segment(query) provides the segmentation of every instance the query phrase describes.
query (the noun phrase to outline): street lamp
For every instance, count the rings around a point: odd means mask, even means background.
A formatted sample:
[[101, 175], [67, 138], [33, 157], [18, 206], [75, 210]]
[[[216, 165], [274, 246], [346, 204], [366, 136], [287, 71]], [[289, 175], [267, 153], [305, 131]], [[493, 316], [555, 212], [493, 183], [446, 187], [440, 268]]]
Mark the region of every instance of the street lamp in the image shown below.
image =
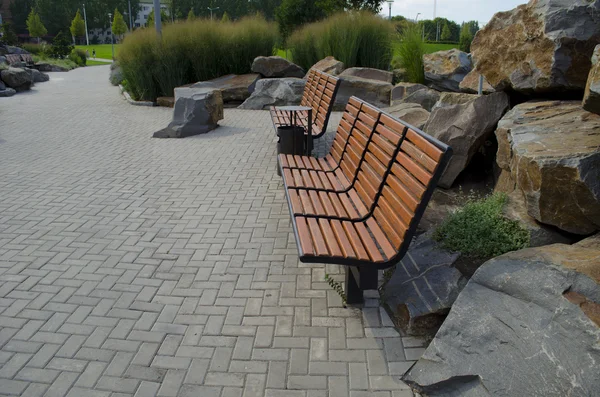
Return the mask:
[[211, 16], [211, 21], [213, 18], [213, 11], [215, 11], [219, 9], [221, 7], [210, 8], [212, 7], [207, 7], [208, 10], [210, 10]]
[[417, 15], [415, 19], [415, 23], [419, 22], [418, 21], [418, 18], [421, 14], [422, 13], [417, 13]]
[[87, 18], [86, 13], [85, 4], [81, 5], [83, 6], [84, 18], [85, 24], [86, 42], [87, 46], [89, 46], [89, 37], [87, 23]]
[[392, 17], [392, 10], [391, 12], [392, 5], [394, 1], [395, 0], [386, 0], [387, 4], [388, 2], [389, 10], [389, 17], [390, 21]]
[[162, 17], [160, 4], [160, 0], [154, 0], [153, 3], [154, 12], [154, 16], [155, 28], [159, 37], [161, 36], [161, 27]]
[[129, 12], [129, 19], [130, 31], [132, 31], [133, 30], [132, 21], [131, 4], [131, 2], [132, 1], [128, 0]]
[[112, 13], [108, 13], [109, 19], [109, 25], [111, 38], [112, 52], [112, 60], [114, 61], [115, 58], [114, 53], [114, 38], [112, 26]]

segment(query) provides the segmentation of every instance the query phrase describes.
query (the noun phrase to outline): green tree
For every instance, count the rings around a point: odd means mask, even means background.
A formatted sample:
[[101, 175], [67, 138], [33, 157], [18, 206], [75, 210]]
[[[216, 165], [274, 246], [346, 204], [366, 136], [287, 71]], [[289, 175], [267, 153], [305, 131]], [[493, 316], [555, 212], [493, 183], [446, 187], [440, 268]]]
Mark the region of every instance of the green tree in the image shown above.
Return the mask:
[[[149, 27], [155, 26], [154, 25], [154, 10], [152, 10], [148, 16], [147, 25]], [[169, 18], [165, 12], [164, 9], [161, 9], [161, 21], [163, 24], [169, 21]]]
[[40, 16], [33, 7], [26, 21], [28, 31], [31, 37], [36, 37], [39, 43], [41, 37], [47, 35], [47, 30], [42, 22]]
[[120, 36], [124, 35], [127, 31], [127, 26], [124, 20], [123, 15], [117, 10], [119, 9], [115, 9], [114, 14], [112, 25], [112, 33], [115, 35], [120, 37]]
[[328, 14], [320, 7], [318, 3], [313, 0], [283, 0], [281, 4], [277, 9], [275, 13], [281, 35], [284, 42], [294, 30], [301, 25], [313, 22], [323, 18]]
[[189, 11], [187, 18], [188, 21], [193, 21], [196, 17], [194, 13], [194, 11], [192, 7]]
[[36, 0], [20, 0], [10, 2], [9, 8], [12, 15], [12, 20], [13, 26], [17, 33], [22, 34], [28, 33], [27, 25], [26, 22], [29, 14], [32, 8], [34, 8], [36, 4]]
[[85, 35], [85, 23], [81, 15], [81, 13], [79, 9], [78, 9], [74, 18], [71, 23], [70, 27], [70, 31], [75, 43], [75, 38], [80, 37]]
[[441, 41], [451, 41], [452, 37], [452, 34], [449, 27], [447, 23], [446, 22], [443, 26], [443, 28], [441, 34]]
[[2, 36], [2, 40], [5, 44], [10, 45], [14, 45], [18, 44], [18, 38], [16, 34], [12, 24], [9, 22], [4, 22], [1, 26], [2, 31], [3, 35]]
[[468, 53], [470, 52], [470, 48], [473, 37], [470, 30], [469, 25], [465, 23], [464, 22], [461, 31], [459, 43], [460, 50], [465, 52]]
[[222, 17], [221, 22], [229, 22], [230, 20], [230, 18], [227, 12], [225, 11]]

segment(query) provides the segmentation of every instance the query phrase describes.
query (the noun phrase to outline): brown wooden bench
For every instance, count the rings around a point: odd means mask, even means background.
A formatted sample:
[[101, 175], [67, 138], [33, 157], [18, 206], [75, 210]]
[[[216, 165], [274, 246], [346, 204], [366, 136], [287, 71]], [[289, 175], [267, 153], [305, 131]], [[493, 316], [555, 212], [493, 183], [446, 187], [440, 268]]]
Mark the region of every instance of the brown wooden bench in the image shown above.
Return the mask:
[[307, 188], [289, 187], [284, 183], [301, 261], [307, 263], [328, 263], [346, 265], [346, 294], [348, 303], [362, 302], [362, 290], [377, 288], [377, 270], [394, 266], [405, 254], [440, 176], [451, 155], [451, 148], [419, 130], [382, 112], [376, 124], [373, 135], [361, 160], [357, 174], [351, 187], [344, 193], [326, 191]]
[[33, 58], [31, 54], [21, 54], [21, 60], [28, 66], [33, 66], [35, 63]]
[[[311, 69], [308, 74], [306, 83], [300, 105], [312, 108], [311, 132], [313, 138], [319, 138], [325, 134], [337, 91], [340, 83], [339, 79], [319, 70]], [[285, 125], [290, 125], [291, 122], [289, 113], [280, 110], [274, 106], [270, 110], [273, 123], [275, 128]], [[308, 132], [308, 111], [298, 112], [296, 120]]]

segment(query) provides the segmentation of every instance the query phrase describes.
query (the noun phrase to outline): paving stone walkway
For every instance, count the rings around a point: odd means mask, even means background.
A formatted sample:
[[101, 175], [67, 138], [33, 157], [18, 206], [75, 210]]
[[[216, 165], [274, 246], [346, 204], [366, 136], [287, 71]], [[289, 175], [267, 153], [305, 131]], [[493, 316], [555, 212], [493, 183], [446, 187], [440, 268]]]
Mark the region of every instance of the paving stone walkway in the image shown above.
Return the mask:
[[296, 397], [341, 396], [409, 397], [413, 395], [398, 377], [423, 351], [421, 340], [399, 336], [373, 293], [363, 308], [343, 308], [339, 297], [324, 281], [325, 273], [342, 275], [339, 266], [299, 264], [281, 181], [275, 171], [275, 141], [267, 112], [226, 109], [222, 127], [208, 134], [181, 140], [152, 140], [150, 135], [170, 122], [171, 109], [130, 106], [108, 82], [108, 66], [78, 69], [66, 74], [52, 73], [50, 82], [36, 85], [33, 91], [0, 100], [0, 394], [30, 396], [241, 396]]

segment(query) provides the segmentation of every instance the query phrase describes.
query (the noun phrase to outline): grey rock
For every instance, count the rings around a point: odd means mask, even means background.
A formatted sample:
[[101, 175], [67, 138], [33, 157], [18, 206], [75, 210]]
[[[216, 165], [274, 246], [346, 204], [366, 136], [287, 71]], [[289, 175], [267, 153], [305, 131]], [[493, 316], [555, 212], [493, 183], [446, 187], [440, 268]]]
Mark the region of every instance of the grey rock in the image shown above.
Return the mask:
[[124, 78], [122, 69], [116, 62], [111, 64], [109, 79], [110, 83], [114, 86], [117, 86], [123, 82]]
[[0, 57], [0, 64], [8, 64], [8, 62], [6, 58], [7, 57], [1, 56]]
[[0, 80], [0, 90], [2, 90], [6, 89], [6, 86], [2, 80]]
[[10, 46], [6, 46], [7, 52], [9, 54], [29, 54], [29, 52], [19, 47], [8, 45]]
[[425, 109], [430, 112], [439, 99], [440, 97], [440, 92], [432, 89], [419, 89], [406, 97], [400, 102], [405, 103], [417, 103]]
[[389, 108], [383, 109], [388, 113], [397, 118], [419, 129], [423, 129], [424, 126], [429, 118], [430, 113], [418, 104], [414, 103], [400, 103]]
[[290, 77], [295, 77], [302, 78], [305, 74], [304, 70], [299, 66], [279, 56], [270, 56], [268, 57], [260, 56], [254, 59], [251, 69], [253, 73], [258, 73], [265, 77], [271, 78]]
[[319, 61], [310, 68], [312, 69], [319, 70], [334, 76], [339, 75], [343, 71], [345, 67], [343, 62], [336, 60], [333, 56], [329, 56]]
[[408, 83], [403, 82], [396, 84], [393, 88], [391, 92], [391, 104], [395, 105], [399, 103], [408, 96], [419, 90], [427, 89], [427, 87], [421, 84], [415, 83]]
[[514, 107], [500, 121], [495, 133], [498, 143], [498, 150], [496, 161], [502, 171], [495, 189], [509, 193], [516, 189], [522, 192], [525, 199], [528, 214], [539, 222], [557, 227], [567, 232], [583, 235], [588, 235], [600, 229], [600, 133], [600, 116], [581, 109], [581, 101], [526, 101]]
[[435, 333], [467, 282], [466, 278], [456, 269], [452, 266], [461, 253], [452, 253], [439, 248], [431, 238], [430, 232], [420, 236], [412, 243], [405, 259], [398, 263], [392, 276], [384, 286], [382, 294], [382, 298], [393, 314], [394, 323], [410, 335], [429, 335]]
[[592, 66], [589, 73], [583, 99], [582, 106], [585, 110], [598, 114], [600, 114], [600, 45], [596, 46], [591, 60], [592, 62]]
[[393, 87], [391, 83], [351, 76], [340, 76], [340, 85], [336, 97], [333, 109], [340, 110], [344, 109], [350, 97], [355, 96], [377, 107], [389, 107], [390, 103], [390, 95]]
[[1, 71], [0, 73], [0, 77], [5, 84], [9, 87], [14, 88], [17, 92], [22, 91], [29, 90], [33, 83], [33, 73], [26, 69], [10, 67], [9, 68]]
[[600, 337], [600, 293], [598, 261], [600, 254], [600, 239], [595, 242], [571, 246], [559, 244], [517, 251], [492, 259], [481, 266], [456, 300], [448, 316], [424, 354], [402, 379], [416, 390], [430, 397], [496, 396], [501, 397], [524, 396], [562, 396], [585, 397], [596, 395], [600, 387], [600, 350], [597, 345]]
[[13, 96], [16, 92], [14, 89], [7, 87], [4, 89], [0, 89], [0, 97], [9, 97]]
[[221, 91], [209, 88], [202, 88], [180, 87], [175, 89], [175, 103], [172, 122], [166, 128], [154, 133], [154, 137], [161, 138], [181, 138], [206, 133], [217, 128], [219, 120], [223, 120], [223, 103]]
[[453, 155], [437, 185], [448, 189], [457, 177], [466, 167], [473, 156], [494, 131], [499, 121], [509, 108], [509, 98], [505, 93], [500, 92], [484, 96], [444, 93], [439, 101], [452, 101], [442, 97], [451, 98], [456, 97], [459, 104], [435, 107], [424, 129], [427, 133], [450, 146], [453, 151]]
[[338, 74], [342, 77], [352, 76], [367, 79], [381, 81], [388, 83], [392, 83], [393, 79], [393, 75], [391, 72], [378, 69], [370, 68], [356, 67], [347, 68], [342, 73]]
[[[470, 71], [460, 83], [459, 87], [461, 91], [466, 93], [477, 94], [479, 91], [479, 79], [481, 75], [475, 70]], [[484, 76], [483, 80], [482, 93], [487, 94], [492, 93], [496, 91], [491, 85]]]
[[35, 83], [42, 82], [46, 82], [49, 81], [50, 77], [46, 74], [36, 69], [27, 69], [30, 70], [33, 77], [34, 84]]
[[490, 84], [497, 90], [510, 89], [528, 94], [536, 93], [559, 92], [568, 90], [579, 91], [585, 89], [587, 77], [591, 67], [591, 58], [595, 46], [600, 43], [600, 0], [535, 0], [512, 10], [495, 14], [488, 24], [477, 33], [471, 45], [472, 56], [477, 60], [476, 70], [486, 77]]
[[471, 70], [473, 66], [471, 59], [468, 54], [456, 49], [446, 50], [424, 55], [423, 58], [426, 82], [433, 88], [443, 91], [460, 92], [460, 83]]
[[408, 76], [406, 70], [402, 68], [397, 68], [392, 71], [393, 76], [393, 80], [392, 82], [393, 84], [397, 84], [403, 82], [407, 82], [408, 78]]
[[40, 62], [42, 63], [36, 63], [35, 68], [41, 72], [67, 72], [70, 70], [68, 69], [57, 65], [53, 65], [46, 63]]
[[254, 91], [247, 100], [238, 107], [241, 109], [253, 109], [258, 110], [267, 108], [271, 106], [297, 105], [300, 103], [306, 82], [307, 81], [299, 78], [276, 78], [272, 79], [262, 79], [257, 81]]
[[192, 87], [211, 87], [220, 90], [222, 94], [224, 103], [246, 101], [254, 91], [257, 82], [260, 78], [259, 74], [255, 73], [251, 74], [238, 75], [232, 74], [224, 76], [211, 80], [194, 84]]

